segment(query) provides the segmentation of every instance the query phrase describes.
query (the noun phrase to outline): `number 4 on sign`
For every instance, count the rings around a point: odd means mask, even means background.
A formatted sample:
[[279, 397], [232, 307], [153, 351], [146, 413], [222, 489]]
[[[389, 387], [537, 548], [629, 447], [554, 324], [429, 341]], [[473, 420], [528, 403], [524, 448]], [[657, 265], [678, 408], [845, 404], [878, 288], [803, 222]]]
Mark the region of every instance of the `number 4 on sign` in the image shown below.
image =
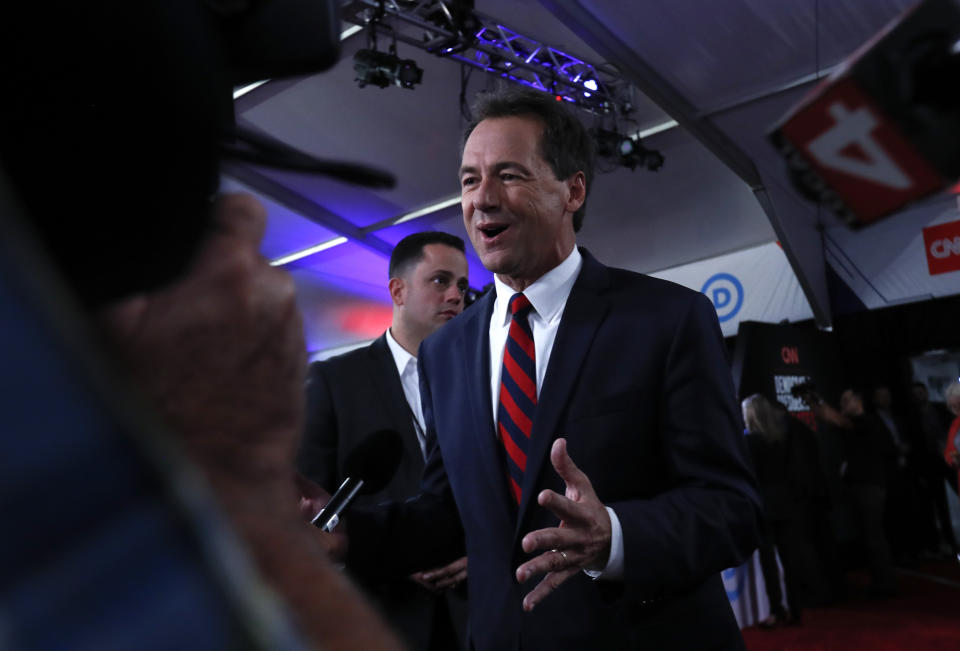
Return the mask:
[[[856, 176], [898, 190], [907, 190], [913, 182], [872, 136], [872, 131], [878, 124], [876, 117], [864, 106], [851, 111], [839, 103], [833, 103], [828, 110], [835, 121], [834, 125], [809, 143], [809, 151], [822, 166]], [[855, 148], [866, 155], [866, 159], [851, 154], [850, 150]]]

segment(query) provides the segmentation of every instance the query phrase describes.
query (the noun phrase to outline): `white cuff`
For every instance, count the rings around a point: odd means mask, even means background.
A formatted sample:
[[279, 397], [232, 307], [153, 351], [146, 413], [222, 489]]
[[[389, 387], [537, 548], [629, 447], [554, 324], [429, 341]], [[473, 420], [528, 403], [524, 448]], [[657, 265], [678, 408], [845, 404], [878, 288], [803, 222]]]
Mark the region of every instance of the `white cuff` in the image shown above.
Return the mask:
[[589, 576], [594, 579], [615, 580], [623, 580], [624, 561], [623, 538], [622, 529], [618, 518], [613, 509], [609, 507], [605, 507], [610, 518], [611, 524], [611, 542], [609, 558], [603, 570], [600, 571], [584, 569], [583, 571]]

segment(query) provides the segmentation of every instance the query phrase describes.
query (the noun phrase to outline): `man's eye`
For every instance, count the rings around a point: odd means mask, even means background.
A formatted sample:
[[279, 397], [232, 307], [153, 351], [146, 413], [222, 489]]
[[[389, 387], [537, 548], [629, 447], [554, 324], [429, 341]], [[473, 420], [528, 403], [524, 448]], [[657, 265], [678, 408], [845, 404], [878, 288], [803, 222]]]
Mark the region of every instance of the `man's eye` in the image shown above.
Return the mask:
[[463, 187], [467, 187], [472, 185], [476, 183], [476, 178], [472, 177], [467, 177], [462, 180], [462, 185]]
[[440, 277], [435, 277], [431, 279], [433, 283], [438, 286], [446, 286], [450, 283], [446, 278]]
[[505, 174], [501, 174], [501, 180], [506, 181], [510, 181], [515, 180], [518, 178], [516, 175], [508, 173], [503, 173]]

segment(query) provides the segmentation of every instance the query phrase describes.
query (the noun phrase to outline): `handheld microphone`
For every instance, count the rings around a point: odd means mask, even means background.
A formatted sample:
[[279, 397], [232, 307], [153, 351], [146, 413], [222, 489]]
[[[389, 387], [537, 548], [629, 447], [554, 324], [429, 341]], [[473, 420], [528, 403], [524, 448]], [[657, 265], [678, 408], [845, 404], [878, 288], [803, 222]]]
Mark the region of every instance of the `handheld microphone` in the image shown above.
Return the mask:
[[339, 523], [340, 515], [353, 501], [360, 494], [372, 494], [382, 489], [392, 478], [400, 463], [402, 452], [402, 443], [399, 435], [395, 430], [377, 430], [364, 439], [348, 456], [344, 464], [346, 478], [328, 502], [312, 520], [312, 524], [327, 532], [332, 531]]
[[838, 66], [834, 72], [773, 128], [769, 138], [786, 160], [793, 185], [810, 200], [820, 201], [851, 227], [862, 227], [949, 186], [960, 176], [960, 8], [955, 0], [923, 0], [906, 12]]

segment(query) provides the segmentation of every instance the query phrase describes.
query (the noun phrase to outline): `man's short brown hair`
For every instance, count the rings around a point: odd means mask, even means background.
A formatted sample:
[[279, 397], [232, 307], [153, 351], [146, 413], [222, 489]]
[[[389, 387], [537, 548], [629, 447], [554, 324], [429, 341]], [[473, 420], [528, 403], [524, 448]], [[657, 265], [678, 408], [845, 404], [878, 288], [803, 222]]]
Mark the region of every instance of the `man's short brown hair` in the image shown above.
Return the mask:
[[473, 118], [466, 128], [463, 139], [462, 146], [478, 124], [485, 119], [519, 116], [531, 116], [541, 121], [544, 126], [540, 139], [540, 154], [550, 166], [558, 180], [564, 180], [582, 170], [585, 177], [585, 201], [573, 215], [574, 232], [580, 231], [585, 213], [586, 203], [594, 176], [594, 165], [595, 149], [593, 141], [587, 130], [576, 116], [565, 106], [565, 102], [547, 93], [519, 86], [505, 86], [496, 90], [478, 94], [472, 109]]

